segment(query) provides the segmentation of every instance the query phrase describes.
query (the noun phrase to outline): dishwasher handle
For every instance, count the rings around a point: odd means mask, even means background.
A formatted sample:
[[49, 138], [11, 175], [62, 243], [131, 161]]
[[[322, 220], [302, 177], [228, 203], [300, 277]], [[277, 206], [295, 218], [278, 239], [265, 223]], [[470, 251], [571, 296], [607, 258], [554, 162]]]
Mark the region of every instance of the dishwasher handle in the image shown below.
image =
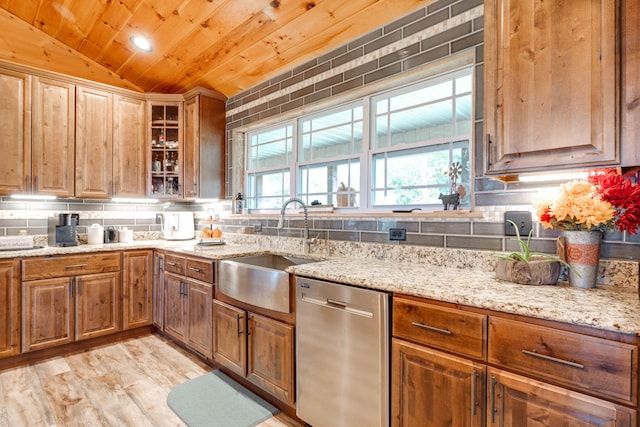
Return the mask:
[[345, 309], [347, 308], [347, 304], [344, 302], [338, 301], [333, 299], [327, 298], [326, 301], [327, 304], [330, 305], [340, 308]]

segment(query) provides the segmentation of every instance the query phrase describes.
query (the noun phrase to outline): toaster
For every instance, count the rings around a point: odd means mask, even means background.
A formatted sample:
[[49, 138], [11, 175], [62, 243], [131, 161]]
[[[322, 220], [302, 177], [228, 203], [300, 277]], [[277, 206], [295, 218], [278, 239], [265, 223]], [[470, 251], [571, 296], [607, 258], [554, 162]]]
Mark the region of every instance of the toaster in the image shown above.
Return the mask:
[[164, 236], [166, 240], [187, 240], [195, 238], [195, 225], [193, 212], [165, 212], [163, 219], [164, 226], [163, 227]]

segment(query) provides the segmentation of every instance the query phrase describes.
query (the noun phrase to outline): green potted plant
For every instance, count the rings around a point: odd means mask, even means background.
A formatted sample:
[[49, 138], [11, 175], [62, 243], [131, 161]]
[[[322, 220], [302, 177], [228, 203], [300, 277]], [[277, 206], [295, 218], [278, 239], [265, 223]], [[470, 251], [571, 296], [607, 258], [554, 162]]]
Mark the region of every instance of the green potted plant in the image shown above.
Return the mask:
[[525, 241], [521, 238], [518, 227], [513, 221], [509, 220], [517, 231], [515, 240], [519, 243], [520, 250], [506, 255], [497, 255], [496, 270], [496, 274], [497, 278], [508, 281], [522, 284], [535, 285], [549, 285], [556, 284], [560, 274], [561, 264], [568, 265], [563, 260], [556, 256], [548, 254], [530, 251], [530, 245], [533, 232], [532, 229]]

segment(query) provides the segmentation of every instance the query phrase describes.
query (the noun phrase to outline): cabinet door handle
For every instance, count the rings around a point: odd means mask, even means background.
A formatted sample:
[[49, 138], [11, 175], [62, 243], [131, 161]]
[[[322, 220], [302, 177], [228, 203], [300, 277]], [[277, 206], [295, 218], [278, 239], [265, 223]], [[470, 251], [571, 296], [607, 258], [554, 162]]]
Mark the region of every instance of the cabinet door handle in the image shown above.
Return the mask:
[[195, 195], [197, 194], [197, 183], [195, 182], [194, 181], [193, 186], [192, 194]]
[[37, 174], [34, 178], [34, 188], [33, 192], [36, 193], [38, 192], [38, 177]]
[[475, 417], [476, 413], [476, 407], [479, 403], [479, 402], [476, 398], [477, 388], [477, 384], [478, 372], [474, 369], [472, 373], [471, 394], [472, 416], [473, 417]]
[[491, 411], [491, 424], [495, 423], [495, 415], [497, 411], [496, 407], [495, 406], [495, 389], [497, 382], [496, 378], [493, 376], [491, 376], [490, 400], [490, 406], [489, 410]]
[[538, 353], [534, 350], [531, 351], [527, 350], [522, 350], [522, 353], [531, 356], [550, 361], [569, 366], [580, 369], [584, 369], [586, 367], [582, 364], [580, 364], [573, 361], [570, 361]]
[[30, 191], [30, 176], [26, 176], [25, 179], [25, 190], [28, 194]]
[[488, 132], [486, 135], [486, 144], [487, 150], [486, 148], [487, 162], [487, 170], [491, 170], [492, 164], [491, 160], [492, 148], [492, 143], [491, 136]]
[[241, 327], [241, 320], [245, 319], [244, 318], [243, 316], [239, 315], [237, 315], [237, 325], [238, 335], [242, 335], [244, 332], [244, 331]]
[[450, 330], [444, 329], [439, 328], [431, 326], [416, 322], [414, 322], [410, 323], [414, 326], [431, 331], [439, 333], [446, 335], [452, 335], [452, 333]]
[[68, 265], [64, 266], [65, 269], [78, 268], [82, 268], [87, 266], [89, 264], [83, 263], [85, 264], [80, 264]]
[[78, 292], [78, 296], [82, 296], [82, 287], [83, 289], [82, 283], [82, 279], [77, 279]]

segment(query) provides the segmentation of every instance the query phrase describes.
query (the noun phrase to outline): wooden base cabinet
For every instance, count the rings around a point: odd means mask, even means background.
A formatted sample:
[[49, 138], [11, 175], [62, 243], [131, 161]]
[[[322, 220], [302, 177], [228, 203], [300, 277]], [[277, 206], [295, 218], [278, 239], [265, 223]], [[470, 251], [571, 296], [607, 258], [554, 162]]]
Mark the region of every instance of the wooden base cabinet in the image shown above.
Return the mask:
[[48, 258], [30, 258], [22, 261], [22, 352], [32, 351], [113, 333], [121, 329], [121, 254], [118, 252], [87, 255], [52, 257]]
[[394, 427], [424, 426], [433, 427], [449, 425], [462, 427], [466, 426], [481, 427], [485, 418], [485, 366], [486, 365], [393, 338], [392, 348], [393, 374], [392, 394], [393, 398], [392, 410]]
[[0, 357], [5, 357], [14, 355], [20, 353], [20, 292], [19, 261], [12, 261], [0, 261]]
[[280, 400], [292, 406], [295, 402], [294, 383], [294, 327], [283, 322], [243, 310], [218, 300], [213, 300], [213, 322], [215, 327], [214, 340], [214, 356], [216, 361], [241, 376], [245, 377], [250, 381]]
[[164, 330], [164, 253], [154, 252], [153, 269], [153, 323], [159, 330]]
[[138, 327], [152, 324], [152, 296], [153, 278], [152, 273], [153, 251], [149, 250], [144, 250], [140, 251], [128, 251], [123, 253], [123, 278], [124, 282], [123, 309], [123, 329], [130, 329]]
[[498, 369], [489, 368], [488, 373], [489, 383], [488, 387], [489, 403], [489, 409], [488, 426], [564, 426], [633, 427], [637, 426], [636, 411], [610, 402], [534, 380]]
[[165, 258], [164, 287], [164, 332], [173, 338], [185, 344], [197, 352], [208, 358], [212, 358], [212, 314], [211, 302], [213, 298], [213, 262], [182, 257], [166, 254]]
[[113, 333], [119, 330], [119, 316], [120, 274], [119, 273], [106, 273], [78, 276], [70, 278], [57, 278], [23, 282], [23, 351], [30, 351], [64, 344], [75, 341]]

